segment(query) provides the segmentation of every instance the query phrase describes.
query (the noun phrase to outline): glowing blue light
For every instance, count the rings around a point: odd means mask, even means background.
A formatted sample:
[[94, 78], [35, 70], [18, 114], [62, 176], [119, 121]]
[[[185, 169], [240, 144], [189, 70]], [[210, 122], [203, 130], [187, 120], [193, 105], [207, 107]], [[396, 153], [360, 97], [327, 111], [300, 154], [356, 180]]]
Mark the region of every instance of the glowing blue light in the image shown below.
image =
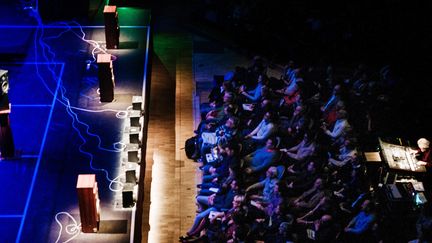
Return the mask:
[[23, 215], [0, 215], [0, 218], [19, 218], [23, 217]]
[[[22, 158], [37, 158], [32, 178], [23, 213], [22, 215], [0, 215], [0, 218], [21, 218], [21, 222], [16, 240], [16, 242], [20, 242], [33, 191], [41, 161], [44, 148], [55, 104], [57, 101], [66, 108], [67, 113], [72, 119], [72, 126], [82, 141], [79, 147], [79, 152], [89, 157], [90, 168], [95, 171], [103, 172], [107, 180], [110, 181], [110, 188], [113, 183], [121, 184], [117, 181], [118, 177], [111, 180], [108, 171], [102, 168], [95, 168], [93, 165], [93, 154], [83, 149], [83, 147], [87, 142], [78, 125], [84, 126], [86, 134], [90, 136], [98, 139], [98, 149], [109, 152], [119, 152], [123, 149], [117, 149], [114, 145], [114, 149], [108, 149], [101, 146], [102, 142], [100, 136], [90, 132], [90, 126], [79, 120], [77, 113], [73, 110], [78, 110], [86, 112], [120, 112], [117, 110], [108, 109], [104, 110], [90, 110], [78, 107], [72, 107], [69, 100], [65, 95], [67, 91], [62, 84], [62, 78], [65, 66], [65, 63], [55, 61], [56, 54], [44, 40], [51, 40], [59, 38], [64, 34], [71, 31], [84, 41], [90, 44], [90, 42], [85, 40], [85, 35], [83, 29], [102, 29], [106, 26], [82, 26], [75, 22], [71, 22], [77, 26], [62, 22], [52, 25], [44, 25], [37, 11], [38, 7], [38, 2], [36, 1], [36, 10], [33, 17], [38, 21], [38, 25], [0, 25], [0, 28], [11, 29], [36, 29], [34, 41], [35, 49], [35, 62], [22, 62], [13, 64], [30, 64], [36, 66], [36, 72], [39, 79], [43, 84], [47, 90], [53, 97], [52, 104], [16, 104], [11, 106], [16, 108], [25, 107], [51, 107], [41, 145], [38, 155], [23, 155]], [[120, 28], [127, 29], [143, 29], [147, 28], [147, 37], [144, 72], [144, 85], [143, 90], [145, 91], [146, 78], [149, 53], [148, 54], [150, 39], [150, 26], [120, 26]], [[39, 71], [39, 65], [46, 64], [48, 71], [52, 73], [53, 80], [57, 81], [55, 91], [52, 91], [46, 83], [46, 81]], [[54, 36], [44, 37], [44, 29], [65, 29]], [[58, 76], [54, 70], [58, 66], [62, 67]], [[80, 37], [77, 33], [72, 30], [79, 29], [84, 36]], [[39, 55], [47, 62], [38, 62]], [[38, 53], [38, 46], [40, 47], [42, 53]], [[60, 89], [61, 99], [57, 96]]]
[[[66, 26], [60, 25], [44, 25], [40, 27], [36, 25], [0, 25], [0, 28], [9, 29], [28, 29], [39, 28], [37, 27], [44, 29], [62, 29], [66, 28]], [[72, 29], [82, 29], [80, 28], [89, 29], [102, 29], [106, 27], [104, 26], [68, 26]], [[120, 28], [125, 29], [140, 29], [149, 28], [149, 26], [120, 26]]]

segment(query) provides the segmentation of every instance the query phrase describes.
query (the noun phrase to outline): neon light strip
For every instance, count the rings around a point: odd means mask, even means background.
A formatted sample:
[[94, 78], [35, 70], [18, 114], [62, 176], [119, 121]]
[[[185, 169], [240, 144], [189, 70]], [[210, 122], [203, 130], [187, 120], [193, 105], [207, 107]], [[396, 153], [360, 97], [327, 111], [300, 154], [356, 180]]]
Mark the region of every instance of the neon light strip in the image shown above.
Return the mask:
[[20, 64], [26, 64], [37, 65], [41, 64], [48, 65], [52, 64], [57, 65], [64, 65], [64, 63], [62, 62], [17, 62], [9, 63], [11, 62], [3, 63], [5, 62], [0, 62], [1, 65], [6, 65], [10, 66]]
[[49, 104], [17, 104], [13, 105], [10, 106], [18, 108], [23, 107], [50, 107], [53, 105]]
[[134, 238], [135, 224], [136, 207], [135, 205], [132, 209], [131, 221], [130, 232], [130, 241], [128, 242], [134, 242]]
[[[144, 98], [142, 106], [142, 108], [146, 105], [145, 102], [146, 92], [146, 88], [147, 78], [146, 80], [147, 74], [147, 70], [149, 54], [150, 36], [150, 26], [147, 30], [146, 50], [144, 68], [143, 87], [143, 89], [142, 94]], [[131, 223], [130, 238], [130, 242], [134, 242], [135, 226], [136, 205], [132, 210]], [[140, 173], [144, 173], [146, 172], [141, 172], [140, 170]]]
[[59, 77], [57, 82], [57, 86], [54, 95], [51, 109], [49, 115], [45, 130], [44, 136], [41, 144], [42, 144], [40, 148], [39, 155], [35, 168], [33, 175], [32, 180], [27, 198], [22, 219], [16, 240], [16, 243], [19, 243], [20, 241], [28, 209], [33, 191], [39, 168], [42, 156], [42, 154], [46, 140], [52, 116], [54, 110], [54, 106], [56, 102], [57, 98], [58, 91], [60, 86], [61, 77], [63, 76], [64, 68], [65, 64], [62, 64], [62, 65]]
[[[0, 25], [0, 28], [7, 29], [25, 29], [38, 28], [38, 26], [34, 25]], [[80, 29], [80, 26], [76, 26], [56, 25], [51, 25], [53, 26], [47, 25], [45, 25], [42, 27], [39, 28], [50, 29], [63, 29], [67, 28], [74, 29]], [[140, 29], [149, 28], [149, 26], [136, 26], [127, 25], [123, 26], [119, 26], [120, 28], [127, 29]], [[81, 26], [81, 28], [96, 29], [101, 29], [106, 27], [104, 26]]]
[[0, 218], [20, 218], [24, 215], [0, 215]]
[[[143, 95], [145, 101], [146, 88], [146, 84], [147, 82], [146, 78], [147, 74], [148, 58], [149, 49], [150, 39], [150, 26], [147, 30], [147, 35], [146, 52], [145, 57], [144, 70], [143, 87]], [[143, 104], [144, 106], [144, 103]]]
[[21, 155], [21, 158], [37, 158], [40, 156], [38, 155]]

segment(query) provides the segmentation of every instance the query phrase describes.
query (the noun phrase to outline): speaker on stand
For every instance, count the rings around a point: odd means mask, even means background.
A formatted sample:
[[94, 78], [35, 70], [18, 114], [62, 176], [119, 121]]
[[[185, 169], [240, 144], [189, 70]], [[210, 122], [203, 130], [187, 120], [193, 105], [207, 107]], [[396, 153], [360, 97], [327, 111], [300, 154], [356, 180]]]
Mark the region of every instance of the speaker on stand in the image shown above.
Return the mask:
[[6, 70], [1, 70], [0, 68], [0, 95], [7, 94], [9, 90], [9, 86], [8, 71]]
[[110, 54], [98, 54], [97, 56], [98, 74], [99, 83], [100, 99], [101, 102], [112, 102], [114, 99], [114, 92], [115, 82], [113, 70], [113, 65]]
[[103, 10], [105, 27], [105, 31], [106, 45], [107, 49], [118, 49], [119, 47], [119, 39], [120, 31], [118, 17], [117, 7], [112, 5], [106, 5]]
[[1, 110], [0, 119], [0, 128], [1, 132], [0, 141], [0, 152], [2, 158], [15, 158], [15, 149], [13, 137], [12, 130], [10, 126], [9, 113], [11, 112], [10, 107], [9, 96], [8, 98], [9, 85], [8, 70], [0, 70], [0, 112]]
[[129, 208], [134, 206], [135, 205], [134, 198], [134, 194], [133, 190], [134, 186], [133, 184], [125, 184], [125, 185], [122, 191], [122, 204], [123, 208]]

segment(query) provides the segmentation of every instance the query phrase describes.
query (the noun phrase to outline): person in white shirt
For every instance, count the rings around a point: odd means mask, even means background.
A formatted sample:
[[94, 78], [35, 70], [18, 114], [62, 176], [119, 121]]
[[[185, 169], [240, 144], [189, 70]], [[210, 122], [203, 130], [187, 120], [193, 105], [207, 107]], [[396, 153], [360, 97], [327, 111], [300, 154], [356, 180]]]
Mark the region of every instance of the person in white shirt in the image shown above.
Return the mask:
[[266, 112], [263, 119], [255, 129], [247, 135], [246, 134], [245, 139], [252, 139], [255, 143], [259, 144], [263, 144], [266, 140], [274, 131], [275, 129], [275, 125], [273, 121], [274, 116], [272, 112]]
[[348, 123], [347, 116], [347, 112], [344, 110], [339, 110], [337, 113], [337, 119], [334, 126], [332, 130], [330, 131], [325, 124], [322, 126], [322, 130], [323, 128], [325, 134], [327, 134], [330, 138], [334, 140], [338, 138], [345, 133], [350, 130], [350, 124]]
[[329, 158], [328, 161], [329, 165], [336, 167], [342, 167], [346, 165], [347, 163], [356, 161], [357, 155], [357, 151], [354, 143], [349, 139], [345, 139], [344, 145], [342, 145], [339, 151], [339, 154], [333, 158]]
[[308, 157], [314, 155], [316, 148], [316, 144], [313, 138], [312, 139], [312, 135], [307, 135], [309, 134], [305, 132], [303, 140], [297, 145], [288, 149], [282, 149], [279, 151], [285, 152], [287, 156], [295, 162], [299, 162], [304, 160]]

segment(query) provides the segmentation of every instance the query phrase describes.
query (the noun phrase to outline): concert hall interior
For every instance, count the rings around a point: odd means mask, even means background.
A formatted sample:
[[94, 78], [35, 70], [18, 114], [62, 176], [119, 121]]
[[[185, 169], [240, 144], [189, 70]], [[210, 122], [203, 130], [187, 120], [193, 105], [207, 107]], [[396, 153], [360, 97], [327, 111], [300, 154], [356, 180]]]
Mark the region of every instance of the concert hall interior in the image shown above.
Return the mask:
[[339, 1], [331, 3], [306, 0], [185, 0], [1, 0], [0, 8], [0, 242], [305, 242], [412, 242], [432, 241], [432, 168], [432, 157], [429, 146], [432, 137], [431, 60], [432, 22], [429, 2], [378, 1], [355, 3]]

